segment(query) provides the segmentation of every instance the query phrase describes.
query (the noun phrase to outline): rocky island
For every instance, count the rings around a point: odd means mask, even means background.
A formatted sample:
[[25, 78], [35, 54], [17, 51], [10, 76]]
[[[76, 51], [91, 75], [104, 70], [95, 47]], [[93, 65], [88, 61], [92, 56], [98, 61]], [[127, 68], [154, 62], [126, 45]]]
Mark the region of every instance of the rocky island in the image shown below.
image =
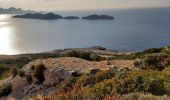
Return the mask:
[[[39, 13], [27, 13], [29, 14], [20, 15], [16, 15], [11, 18], [20, 18], [35, 19], [48, 20], [63, 19], [70, 19], [71, 20], [76, 19], [80, 19], [80, 17], [74, 16], [68, 16], [64, 17], [58, 14], [50, 13], [45, 14]], [[91, 15], [84, 17], [82, 17], [82, 19], [93, 20], [112, 20], [115, 18], [112, 16], [105, 15], [101, 15], [93, 14], [95, 15]]]
[[93, 14], [95, 15], [91, 15], [84, 17], [82, 17], [82, 19], [93, 20], [100, 20], [98, 19], [103, 20], [113, 20], [115, 18], [112, 16], [105, 15], [101, 15]]
[[59, 19], [61, 19], [64, 18], [60, 15], [52, 13], [43, 14], [39, 13], [27, 13], [29, 14], [19, 15], [13, 16], [13, 18], [22, 18], [35, 19], [49, 20]]
[[63, 17], [63, 19], [81, 19], [79, 17], [75, 16], [65, 16], [67, 17]]

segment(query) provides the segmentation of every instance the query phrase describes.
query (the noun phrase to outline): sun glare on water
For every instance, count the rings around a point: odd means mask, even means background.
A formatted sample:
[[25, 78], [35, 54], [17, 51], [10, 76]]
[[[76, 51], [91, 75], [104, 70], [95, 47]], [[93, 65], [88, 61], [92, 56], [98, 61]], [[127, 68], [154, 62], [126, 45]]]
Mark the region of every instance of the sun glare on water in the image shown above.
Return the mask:
[[11, 45], [11, 27], [5, 24], [9, 24], [3, 21], [9, 16], [4, 15], [0, 15], [0, 54], [5, 54], [9, 55], [12, 54]]

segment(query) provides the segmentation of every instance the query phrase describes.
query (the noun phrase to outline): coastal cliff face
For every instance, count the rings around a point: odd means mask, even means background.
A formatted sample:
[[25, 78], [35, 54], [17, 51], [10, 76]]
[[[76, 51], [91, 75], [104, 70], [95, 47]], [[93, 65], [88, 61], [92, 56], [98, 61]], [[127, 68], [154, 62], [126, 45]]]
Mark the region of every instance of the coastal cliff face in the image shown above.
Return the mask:
[[[141, 98], [151, 98], [148, 100], [156, 100], [153, 98], [164, 98], [164, 100], [169, 100], [169, 79], [170, 81], [169, 74], [170, 76], [169, 70], [170, 60], [169, 51], [170, 51], [169, 47], [161, 48], [150, 49], [142, 52], [132, 53], [126, 53], [115, 51], [108, 51], [107, 49], [93, 48], [70, 49], [60, 50], [60, 52], [56, 51], [45, 53], [52, 56], [43, 56], [47, 58], [39, 58], [42, 56], [36, 54], [30, 55], [20, 55], [17, 59], [24, 56], [29, 58], [34, 57], [38, 57], [32, 60], [27, 63], [21, 68], [11, 70], [11, 75], [8, 77], [0, 81], [0, 99], [5, 100], [15, 99], [17, 100], [26, 99], [45, 100], [43, 99], [54, 100], [62, 99], [67, 100], [73, 100], [77, 99], [88, 100], [108, 99], [119, 100], [135, 100], [137, 99], [132, 99], [134, 96], [138, 98], [137, 100], [141, 100]], [[59, 54], [58, 56], [53, 56], [51, 54]], [[7, 62], [7, 59], [2, 59]], [[16, 59], [13, 56], [12, 59]], [[168, 95], [163, 97], [162, 95]]]

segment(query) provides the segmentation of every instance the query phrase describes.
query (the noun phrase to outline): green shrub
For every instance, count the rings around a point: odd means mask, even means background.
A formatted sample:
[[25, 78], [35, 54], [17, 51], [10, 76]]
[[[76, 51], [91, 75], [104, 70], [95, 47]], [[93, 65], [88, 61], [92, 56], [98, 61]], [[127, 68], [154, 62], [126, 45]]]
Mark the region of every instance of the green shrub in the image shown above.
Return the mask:
[[170, 97], [166, 96], [156, 96], [151, 94], [147, 94], [135, 93], [131, 93], [129, 94], [123, 95], [122, 100], [170, 100]]
[[148, 54], [150, 55], [145, 55], [143, 59], [142, 60], [135, 63], [136, 67], [138, 67], [142, 69], [147, 69], [160, 70], [160, 71], [164, 69], [170, 65], [170, 56], [166, 54]]
[[148, 91], [150, 93], [154, 95], [164, 95], [166, 90], [164, 84], [164, 80], [158, 79], [157, 80], [153, 80], [150, 84]]
[[22, 70], [18, 71], [18, 75], [21, 77], [25, 76], [25, 75], [24, 71], [20, 71]]
[[17, 69], [15, 68], [11, 68], [11, 73], [12, 77], [15, 77], [17, 74]]
[[63, 56], [70, 57], [75, 57], [87, 60], [92, 61], [99, 61], [104, 59], [97, 54], [94, 54], [90, 52], [83, 51], [79, 50], [74, 50], [72, 51], [67, 53]]
[[4, 79], [10, 76], [10, 68], [2, 64], [0, 64], [0, 80]]
[[87, 60], [91, 60], [90, 57], [91, 53], [89, 52], [87, 52], [75, 50], [70, 52], [69, 52], [65, 55], [68, 57], [74, 57], [81, 58]]
[[102, 70], [104, 71], [99, 71], [95, 76], [97, 82], [103, 81], [103, 80], [112, 78], [116, 75], [115, 74], [114, 70]]
[[97, 54], [91, 54], [90, 56], [90, 60], [95, 61], [100, 61], [104, 58], [101, 57]]
[[71, 91], [72, 90], [74, 85], [76, 84], [77, 80], [77, 78], [76, 77], [72, 77], [71, 79], [63, 81], [60, 85], [57, 86], [60, 90], [61, 91], [65, 93]]
[[4, 72], [10, 69], [10, 68], [3, 65], [0, 65], [0, 75]]
[[30, 83], [33, 81], [32, 76], [28, 75], [27, 74], [26, 78], [29, 84]]
[[114, 89], [114, 81], [110, 80], [108, 80], [98, 83], [93, 87], [91, 92], [96, 94], [100, 94], [104, 96], [109, 95], [114, 95], [116, 93]]
[[156, 53], [160, 53], [161, 52], [163, 48], [153, 48], [146, 50], [141, 53], [147, 54]]
[[5, 84], [2, 86], [0, 86], [0, 97], [5, 96], [6, 96], [11, 93], [12, 90], [12, 86], [9, 84]]
[[98, 69], [91, 69], [90, 72], [91, 75], [97, 75], [95, 74], [102, 70]]
[[120, 78], [120, 74], [116, 75], [115, 79], [114, 77], [115, 84], [117, 91], [117, 93], [121, 94], [136, 93], [150, 93], [154, 95], [169, 95], [170, 85], [167, 84], [170, 84], [169, 72], [165, 71], [165, 72], [149, 70], [142, 70], [136, 71], [138, 70], [132, 70], [134, 71], [130, 71], [125, 74], [124, 73], [122, 78], [122, 75]]
[[41, 64], [34, 66], [34, 70], [33, 75], [36, 80], [36, 83], [39, 84], [43, 83], [44, 79], [44, 71], [46, 70], [46, 66], [45, 68], [44, 64]]
[[[108, 70], [102, 70], [93, 75], [91, 74], [81, 74], [83, 75], [77, 77], [73, 77], [69, 80], [66, 80], [57, 85], [58, 92], [56, 94], [56, 99], [58, 99], [58, 96], [66, 97], [65, 99], [72, 97], [75, 99], [74, 97], [80, 97], [85, 96], [85, 97], [84, 100], [88, 99], [87, 98], [86, 96], [90, 96], [93, 95], [94, 97], [93, 99], [101, 100], [110, 98], [112, 100], [111, 98], [115, 97], [117, 95], [123, 95], [123, 99], [124, 100], [155, 100], [151, 98], [155, 98], [160, 96], [163, 95], [169, 95], [170, 93], [170, 75], [169, 71], [165, 71], [145, 70], [139, 70], [119, 71], [115, 71], [112, 69]], [[150, 98], [150, 95], [141, 95], [142, 93], [145, 94], [152, 94]], [[138, 94], [132, 94], [134, 93], [140, 93]], [[154, 95], [158, 95], [158, 96], [154, 96]], [[128, 94], [130, 95], [126, 95], [127, 94]]]
[[96, 81], [95, 77], [86, 75], [81, 77], [80, 77], [77, 83], [81, 86], [93, 85], [97, 82]]
[[[124, 94], [136, 92], [144, 92], [145, 90], [144, 86], [142, 85], [144, 84], [140, 78], [136, 80], [134, 79], [129, 80], [125, 80], [121, 83], [123, 84], [120, 84], [117, 88], [117, 92], [121, 94]], [[141, 80], [142, 83], [140, 83]]]

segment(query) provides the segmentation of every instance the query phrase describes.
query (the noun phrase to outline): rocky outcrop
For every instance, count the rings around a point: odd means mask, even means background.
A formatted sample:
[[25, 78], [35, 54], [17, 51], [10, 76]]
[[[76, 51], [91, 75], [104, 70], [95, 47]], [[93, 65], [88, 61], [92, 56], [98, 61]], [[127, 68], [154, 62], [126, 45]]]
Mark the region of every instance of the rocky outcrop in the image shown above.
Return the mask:
[[112, 16], [105, 15], [101, 15], [93, 14], [95, 15], [91, 15], [84, 17], [82, 17], [82, 19], [93, 20], [98, 20], [100, 19], [105, 20], [113, 20], [115, 18]]
[[[1, 81], [2, 84], [7, 83], [11, 84], [12, 87], [12, 91], [9, 96], [16, 99], [17, 100], [22, 100], [25, 96], [32, 97], [33, 97], [39, 94], [45, 95], [49, 95], [48, 94], [56, 91], [56, 85], [60, 83], [64, 80], [70, 79], [72, 76], [76, 77], [81, 75], [84, 74], [89, 73], [93, 75], [95, 75], [98, 71], [102, 70], [106, 70], [112, 68], [112, 67], [120, 69], [121, 68], [130, 68], [128, 69], [134, 68], [134, 61], [126, 60], [118, 60], [110, 61], [110, 63], [108, 66], [107, 61], [102, 61], [98, 62], [94, 61], [89, 61], [78, 58], [72, 57], [62, 57], [60, 58], [56, 58], [40, 59], [33, 61], [26, 65], [20, 70], [20, 74], [19, 73], [16, 77], [7, 79], [3, 81]], [[23, 74], [21, 74], [22, 71]]]
[[54, 86], [59, 83], [63, 80], [65, 79], [69, 79], [71, 75], [72, 74], [68, 73], [70, 72], [65, 70], [61, 67], [57, 68], [50, 68], [49, 70], [45, 71], [44, 76], [45, 76], [45, 80], [43, 84], [46, 86]]
[[[25, 66], [28, 68], [24, 68], [21, 70], [19, 70], [24, 72], [24, 75], [22, 77], [18, 75], [9, 81], [8, 83], [11, 84], [12, 88], [12, 91], [8, 97], [11, 97], [16, 99], [17, 100], [21, 100], [25, 97], [32, 97], [38, 95], [38, 94], [47, 95], [55, 91], [56, 91], [56, 85], [63, 81], [63, 80], [68, 79], [72, 76], [72, 71], [66, 70], [62, 67], [54, 67], [48, 68], [47, 66], [43, 73], [44, 79], [42, 83], [37, 83], [37, 77], [35, 77], [35, 73], [37, 76], [37, 74], [42, 75], [40, 74], [42, 70], [38, 71], [38, 74], [35, 70], [36, 69], [31, 67], [33, 66]], [[36, 66], [38, 66], [37, 64]]]

